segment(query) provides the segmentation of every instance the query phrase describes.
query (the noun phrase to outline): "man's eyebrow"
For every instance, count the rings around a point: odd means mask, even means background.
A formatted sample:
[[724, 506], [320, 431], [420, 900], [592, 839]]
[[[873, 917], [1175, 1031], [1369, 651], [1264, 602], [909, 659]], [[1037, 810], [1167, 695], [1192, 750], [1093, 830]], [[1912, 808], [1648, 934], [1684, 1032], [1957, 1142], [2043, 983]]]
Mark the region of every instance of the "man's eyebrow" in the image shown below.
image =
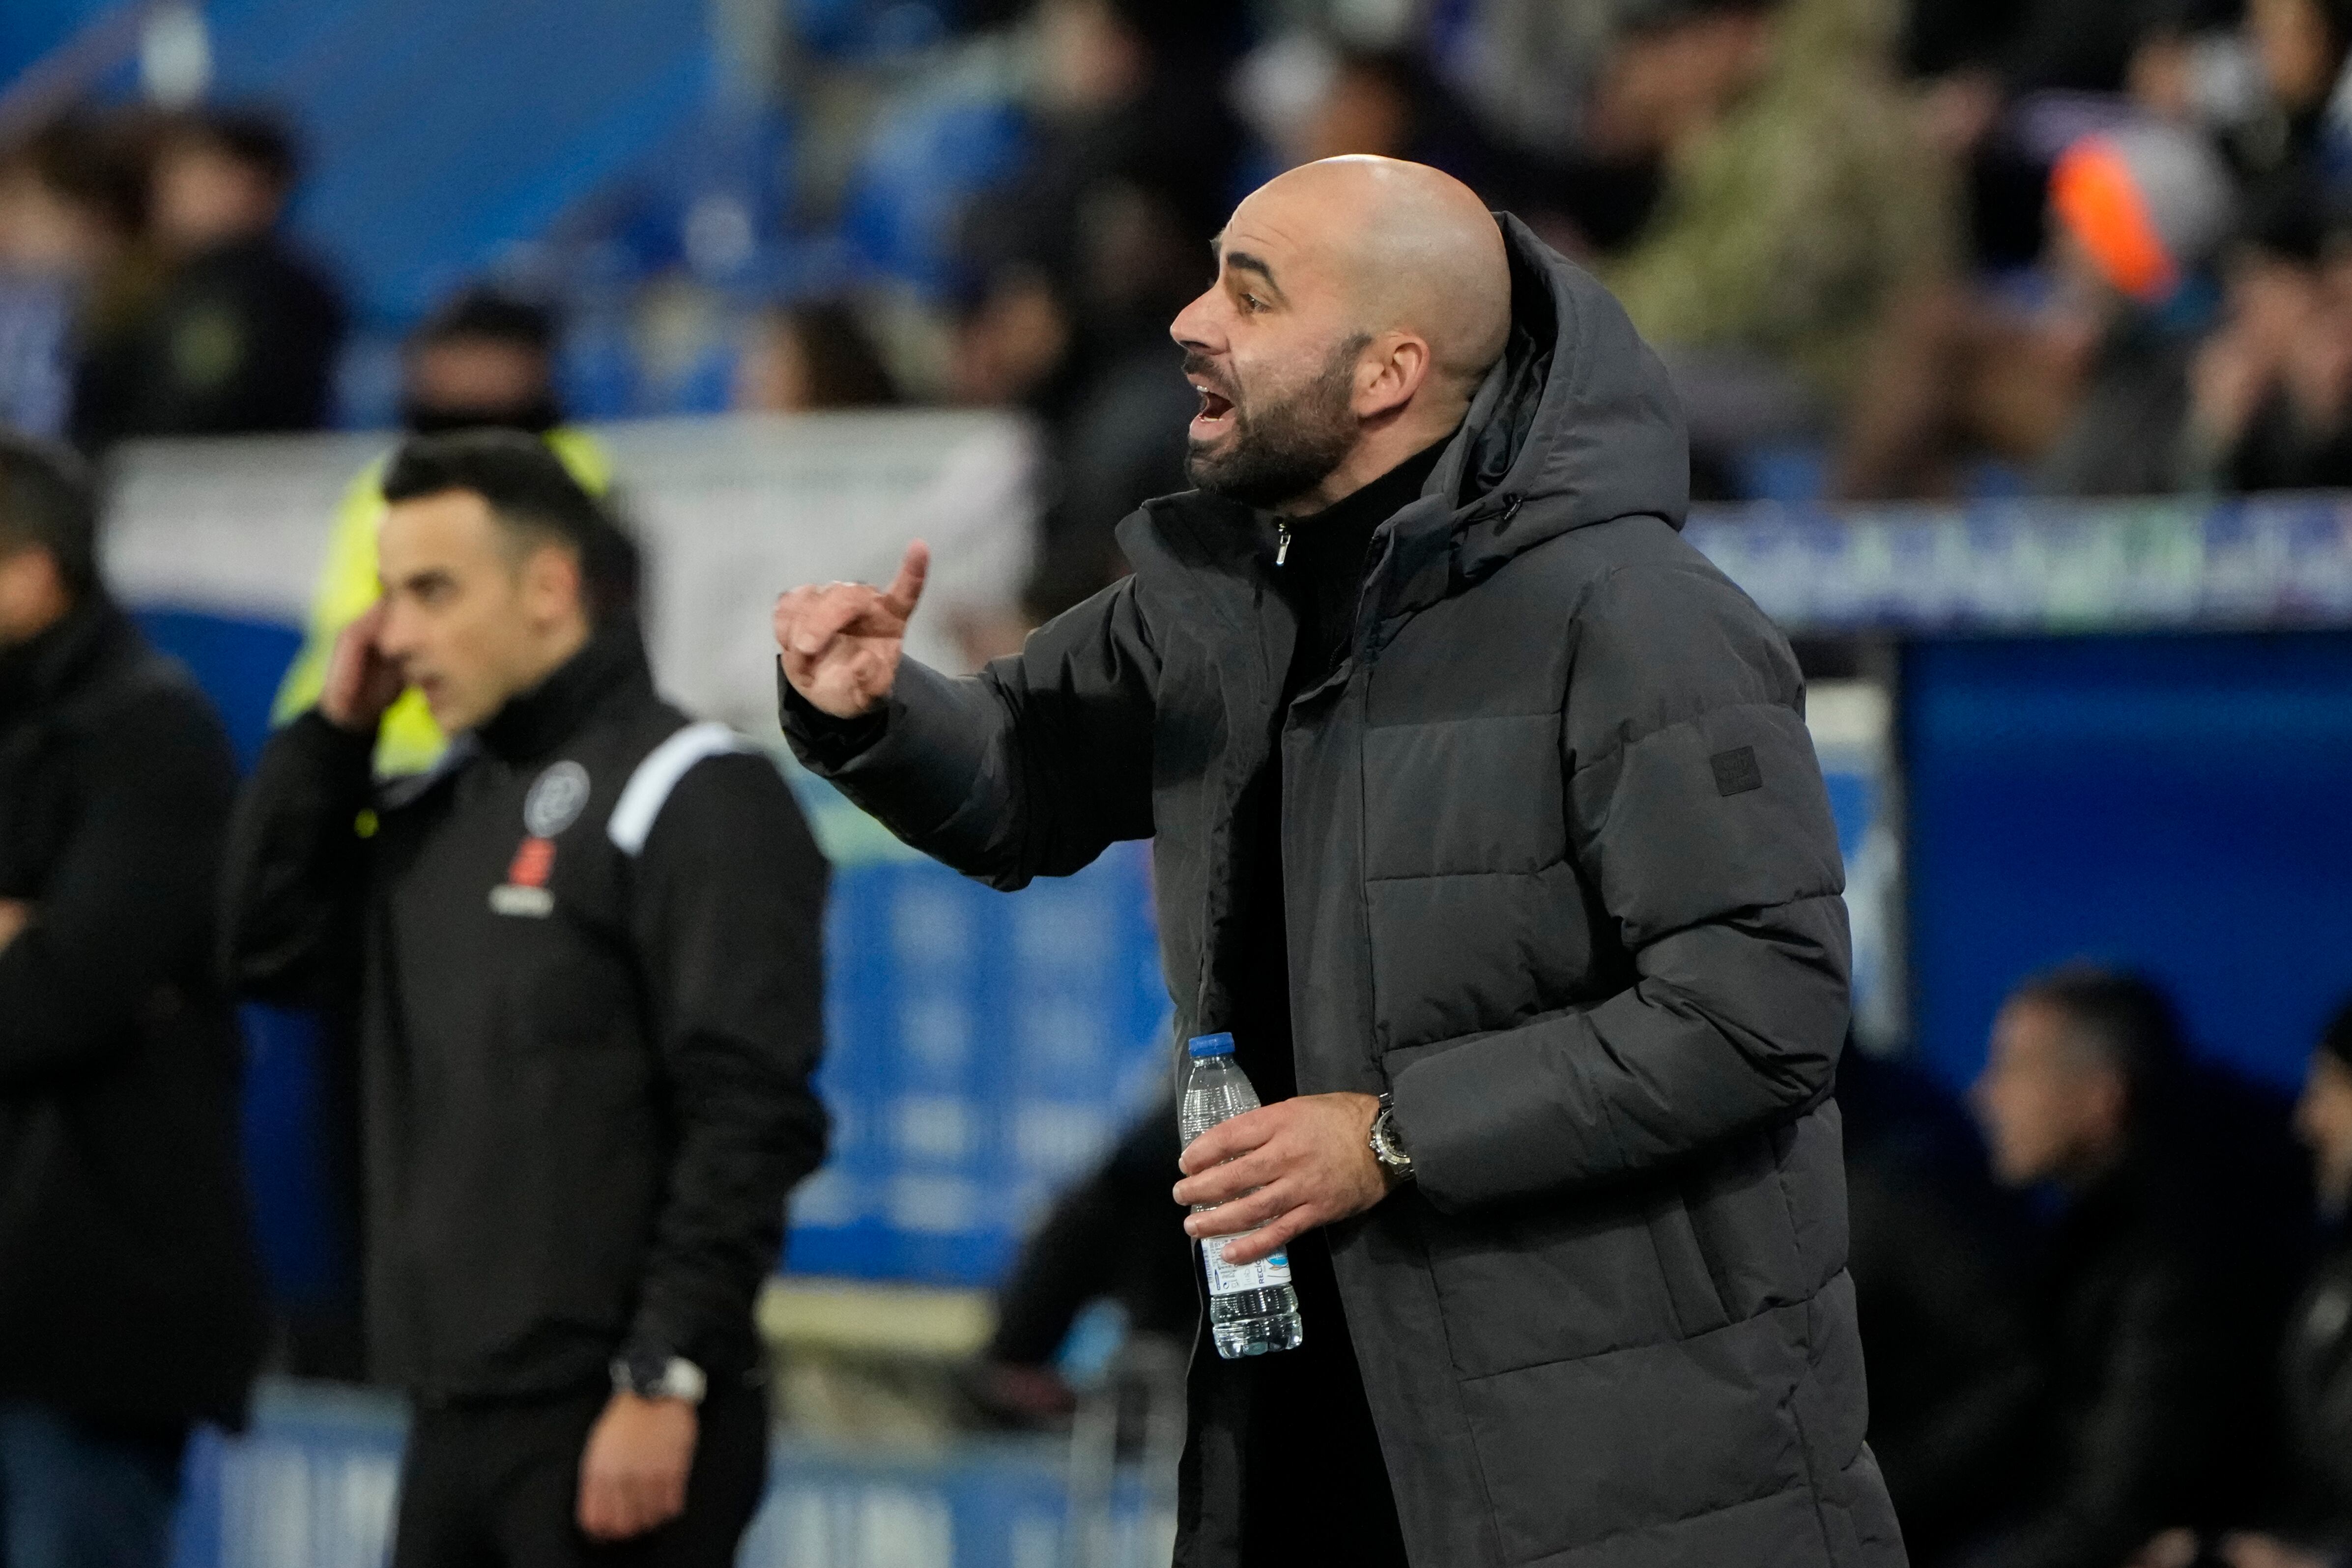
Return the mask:
[[1222, 261], [1226, 267], [1236, 270], [1249, 270], [1260, 276], [1270, 289], [1279, 297], [1283, 291], [1267, 262], [1247, 252], [1226, 250], [1219, 244], [1218, 253]]

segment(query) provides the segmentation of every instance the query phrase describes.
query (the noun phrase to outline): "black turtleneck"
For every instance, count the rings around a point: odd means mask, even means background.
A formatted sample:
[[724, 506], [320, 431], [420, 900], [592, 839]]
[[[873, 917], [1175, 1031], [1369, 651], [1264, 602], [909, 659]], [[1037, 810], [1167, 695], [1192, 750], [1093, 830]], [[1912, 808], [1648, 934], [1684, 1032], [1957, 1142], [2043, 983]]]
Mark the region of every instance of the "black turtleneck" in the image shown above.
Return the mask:
[[1251, 956], [1235, 998], [1236, 1054], [1263, 1099], [1270, 1103], [1297, 1092], [1288, 1010], [1286, 935], [1282, 898], [1280, 727], [1295, 699], [1323, 683], [1344, 663], [1350, 650], [1373, 535], [1389, 517], [1417, 498], [1445, 447], [1441, 441], [1323, 510], [1286, 524], [1287, 544], [1275, 570], [1276, 586], [1297, 620], [1297, 633], [1277, 709], [1277, 739], [1265, 766], [1242, 796], [1238, 810], [1249, 820], [1255, 851], [1245, 878], [1249, 905], [1244, 951]]
[[1277, 585], [1298, 618], [1298, 634], [1284, 691], [1284, 704], [1328, 677], [1349, 653], [1372, 536], [1383, 522], [1418, 497], [1447, 444], [1440, 441], [1326, 509], [1287, 524], [1288, 545], [1276, 571]]
[[652, 691], [652, 679], [638, 625], [633, 617], [621, 616], [598, 624], [583, 647], [533, 688], [514, 696], [474, 732], [482, 748], [507, 763], [519, 766], [538, 760], [563, 744], [593, 713], [607, 704], [641, 696]]
[[[1287, 1249], [1306, 1332], [1298, 1350], [1235, 1365], [1249, 1385], [1244, 1506], [1244, 1567], [1308, 1561], [1346, 1562], [1365, 1568], [1403, 1568], [1406, 1563], [1382, 1458], [1366, 1403], [1326, 1238], [1311, 1230]], [[1349, 655], [1374, 534], [1391, 516], [1418, 497], [1446, 445], [1442, 441], [1322, 511], [1291, 523], [1276, 585], [1297, 618], [1298, 631], [1277, 710], [1276, 745], [1236, 807], [1249, 823], [1255, 852], [1244, 875], [1244, 962], [1231, 1023], [1238, 1059], [1265, 1103], [1296, 1094], [1280, 833], [1283, 787], [1279, 731], [1294, 702], [1331, 677]]]

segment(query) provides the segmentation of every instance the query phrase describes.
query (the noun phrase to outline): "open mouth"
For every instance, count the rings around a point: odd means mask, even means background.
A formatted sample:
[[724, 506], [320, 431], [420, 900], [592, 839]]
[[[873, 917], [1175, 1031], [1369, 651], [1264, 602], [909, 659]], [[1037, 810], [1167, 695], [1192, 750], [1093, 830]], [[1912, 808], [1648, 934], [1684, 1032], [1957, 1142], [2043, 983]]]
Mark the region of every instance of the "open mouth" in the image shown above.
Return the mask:
[[1201, 399], [1200, 407], [1192, 423], [1192, 433], [1197, 436], [1211, 435], [1229, 426], [1234, 408], [1233, 401], [1213, 390], [1195, 384]]

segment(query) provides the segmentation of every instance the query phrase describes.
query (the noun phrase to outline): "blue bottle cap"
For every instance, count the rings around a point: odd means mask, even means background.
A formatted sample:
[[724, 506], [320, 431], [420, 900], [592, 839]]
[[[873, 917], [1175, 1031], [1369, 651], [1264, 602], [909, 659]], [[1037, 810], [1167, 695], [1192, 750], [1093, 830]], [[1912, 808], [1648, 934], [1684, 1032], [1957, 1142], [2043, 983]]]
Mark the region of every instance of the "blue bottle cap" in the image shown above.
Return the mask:
[[1191, 1057], [1196, 1060], [1209, 1057], [1231, 1055], [1234, 1051], [1234, 1037], [1229, 1031], [1193, 1037], [1187, 1045]]

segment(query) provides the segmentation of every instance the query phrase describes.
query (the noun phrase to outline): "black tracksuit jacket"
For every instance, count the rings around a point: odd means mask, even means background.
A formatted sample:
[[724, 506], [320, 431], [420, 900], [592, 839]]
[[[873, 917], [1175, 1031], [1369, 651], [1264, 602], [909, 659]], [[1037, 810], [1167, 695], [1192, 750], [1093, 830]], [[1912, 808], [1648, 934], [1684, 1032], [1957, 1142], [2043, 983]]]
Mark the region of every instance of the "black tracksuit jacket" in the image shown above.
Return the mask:
[[620, 622], [473, 734], [433, 773], [375, 790], [369, 776], [373, 740], [308, 714], [273, 738], [236, 810], [226, 874], [226, 959], [236, 985], [254, 996], [324, 1000], [358, 992], [365, 1133], [367, 1311], [374, 1373], [432, 1403], [529, 1396], [600, 1385], [617, 1352], [680, 1354], [719, 1378], [757, 1366], [752, 1299], [778, 1256], [788, 1190], [821, 1163], [826, 1120], [808, 1084], [822, 1042], [820, 930], [826, 867], [776, 767], [717, 726], [694, 726], [656, 695], [634, 624]]
[[33, 923], [0, 951], [0, 1398], [35, 1398], [110, 1429], [167, 1437], [199, 1418], [239, 1426], [265, 1336], [260, 1271], [253, 1247], [237, 1148], [239, 1044], [233, 1014], [211, 967], [215, 872], [236, 779], [233, 758], [216, 716], [183, 669], [151, 650], [118, 608], [98, 597], [29, 643], [0, 654], [0, 898], [32, 904]]

